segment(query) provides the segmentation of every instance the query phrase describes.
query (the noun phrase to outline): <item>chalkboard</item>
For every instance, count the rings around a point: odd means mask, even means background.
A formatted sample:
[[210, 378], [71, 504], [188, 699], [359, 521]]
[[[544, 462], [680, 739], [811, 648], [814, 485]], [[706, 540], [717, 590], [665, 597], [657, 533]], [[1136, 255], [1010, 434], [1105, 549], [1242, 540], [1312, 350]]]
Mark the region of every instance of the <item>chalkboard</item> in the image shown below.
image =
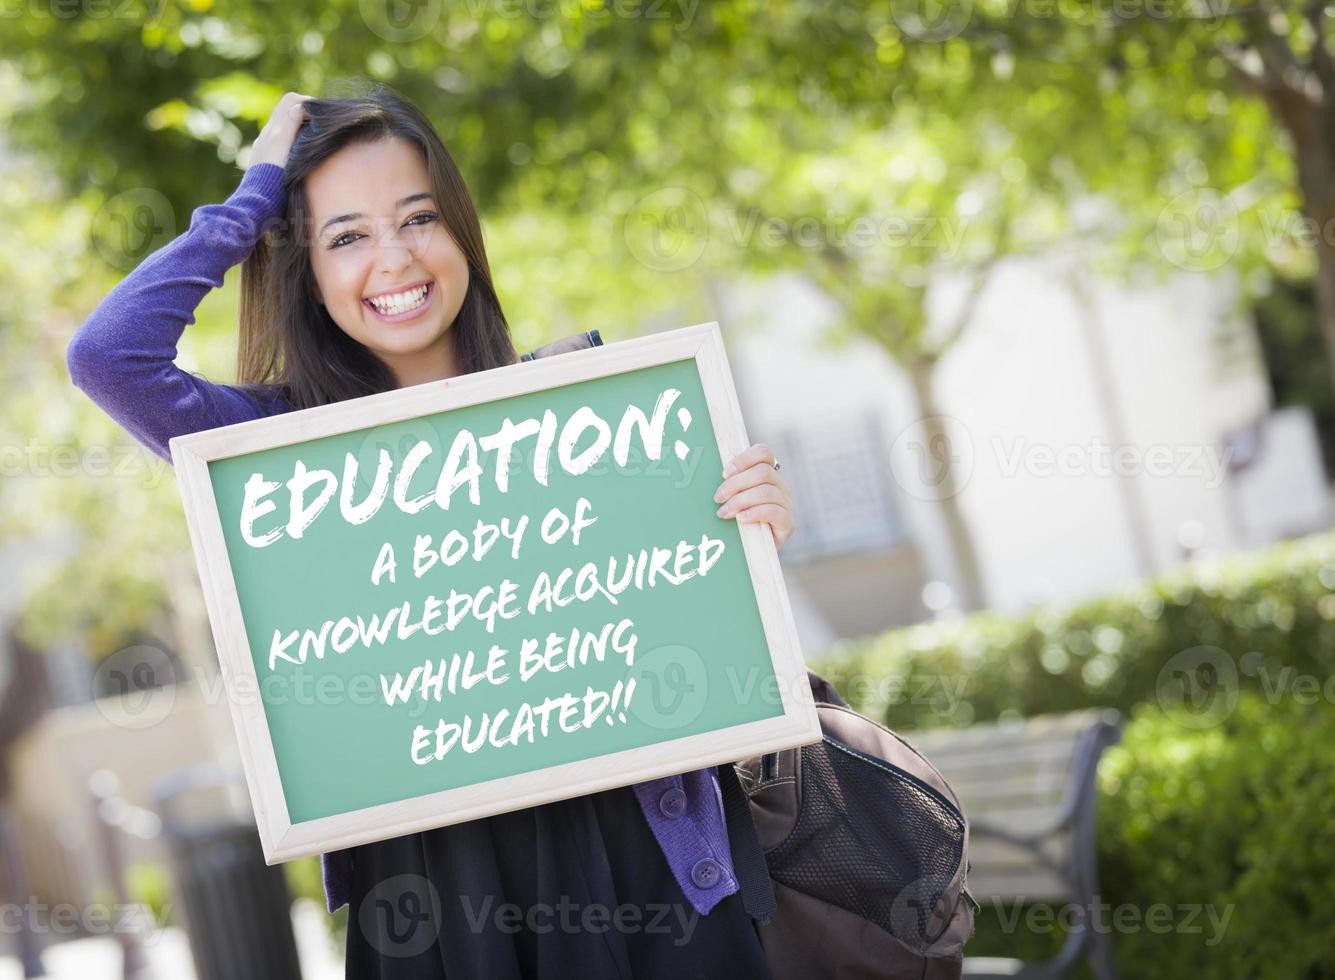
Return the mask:
[[266, 860], [271, 863], [686, 771], [817, 740], [820, 732], [769, 527], [717, 517], [713, 499], [725, 460], [749, 446], [717, 324], [706, 324], [171, 439], [170, 444]]

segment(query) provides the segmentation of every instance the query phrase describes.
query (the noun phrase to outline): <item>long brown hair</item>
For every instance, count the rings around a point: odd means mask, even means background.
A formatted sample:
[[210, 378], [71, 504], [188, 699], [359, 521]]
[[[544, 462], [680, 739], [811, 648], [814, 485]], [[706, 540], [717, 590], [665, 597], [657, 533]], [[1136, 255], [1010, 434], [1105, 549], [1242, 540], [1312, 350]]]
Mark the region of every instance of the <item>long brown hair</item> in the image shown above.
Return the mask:
[[422, 152], [442, 221], [467, 258], [471, 278], [459, 313], [451, 329], [456, 361], [466, 373], [512, 364], [516, 356], [509, 328], [494, 289], [476, 209], [458, 169], [429, 120], [414, 104], [379, 82], [362, 95], [306, 100], [306, 119], [290, 151], [283, 178], [286, 201], [284, 219], [264, 233], [242, 266], [237, 379], [240, 385], [256, 393], [283, 398], [296, 410], [395, 389], [396, 381], [388, 366], [364, 345], [347, 335], [315, 300], [315, 278], [310, 260], [309, 211], [304, 178], [317, 166], [344, 146], [399, 136], [416, 145]]

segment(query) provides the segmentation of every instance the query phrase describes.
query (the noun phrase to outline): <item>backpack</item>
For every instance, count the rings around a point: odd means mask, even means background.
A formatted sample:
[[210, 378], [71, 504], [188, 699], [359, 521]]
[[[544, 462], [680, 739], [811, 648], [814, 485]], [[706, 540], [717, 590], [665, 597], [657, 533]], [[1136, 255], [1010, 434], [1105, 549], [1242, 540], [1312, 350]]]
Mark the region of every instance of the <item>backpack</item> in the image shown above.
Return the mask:
[[958, 798], [937, 769], [900, 736], [851, 709], [824, 678], [808, 672], [823, 734], [820, 742], [719, 767], [727, 823], [742, 900], [756, 924], [773, 980], [889, 978], [893, 980], [954, 980], [961, 976], [964, 943], [972, 933], [977, 904], [966, 888], [968, 825]]

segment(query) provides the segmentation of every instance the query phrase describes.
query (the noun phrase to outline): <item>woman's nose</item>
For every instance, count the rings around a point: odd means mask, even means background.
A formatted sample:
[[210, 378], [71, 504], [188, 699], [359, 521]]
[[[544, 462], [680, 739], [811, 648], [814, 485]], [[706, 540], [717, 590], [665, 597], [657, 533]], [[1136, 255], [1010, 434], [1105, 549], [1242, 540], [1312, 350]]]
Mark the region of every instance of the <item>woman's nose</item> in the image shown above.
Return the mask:
[[398, 243], [387, 243], [382, 241], [377, 251], [377, 264], [380, 271], [391, 272], [401, 269], [411, 263], [414, 259], [414, 253], [406, 244]]
[[376, 261], [380, 270], [391, 272], [400, 269], [415, 260], [415, 253], [410, 240], [397, 229], [392, 229], [378, 236], [376, 256]]

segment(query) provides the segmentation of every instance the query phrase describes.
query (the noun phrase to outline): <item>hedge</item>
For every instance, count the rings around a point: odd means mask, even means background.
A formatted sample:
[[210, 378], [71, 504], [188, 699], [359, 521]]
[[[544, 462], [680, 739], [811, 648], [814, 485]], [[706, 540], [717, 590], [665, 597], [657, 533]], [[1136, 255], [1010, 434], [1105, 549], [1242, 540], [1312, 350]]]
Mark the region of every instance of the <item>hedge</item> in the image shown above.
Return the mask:
[[[839, 643], [811, 662], [856, 708], [900, 730], [965, 724], [1108, 705], [1126, 712], [1142, 703], [1172, 703], [1182, 696], [1183, 670], [1220, 669], [1224, 695], [1250, 690], [1266, 694], [1302, 679], [1324, 684], [1335, 675], [1335, 532], [1275, 545], [1259, 553], [1188, 565], [1130, 589], [1067, 607], [1041, 607], [1019, 618], [984, 611], [958, 620], [929, 623]], [[1209, 677], [1200, 678], [1201, 693], [1208, 693]]]
[[[1121, 743], [1106, 754], [1099, 772], [1098, 848], [1102, 890], [1120, 976], [1148, 980], [1335, 979], [1335, 717], [1335, 534], [1326, 533], [1246, 555], [1182, 568], [1129, 590], [1063, 609], [1043, 608], [1017, 618], [987, 613], [846, 642], [813, 663], [856, 707], [900, 729], [954, 725], [1107, 705], [1129, 716]], [[967, 953], [1039, 959], [1056, 951], [1064, 935], [1048, 926], [1055, 910], [985, 902]]]

